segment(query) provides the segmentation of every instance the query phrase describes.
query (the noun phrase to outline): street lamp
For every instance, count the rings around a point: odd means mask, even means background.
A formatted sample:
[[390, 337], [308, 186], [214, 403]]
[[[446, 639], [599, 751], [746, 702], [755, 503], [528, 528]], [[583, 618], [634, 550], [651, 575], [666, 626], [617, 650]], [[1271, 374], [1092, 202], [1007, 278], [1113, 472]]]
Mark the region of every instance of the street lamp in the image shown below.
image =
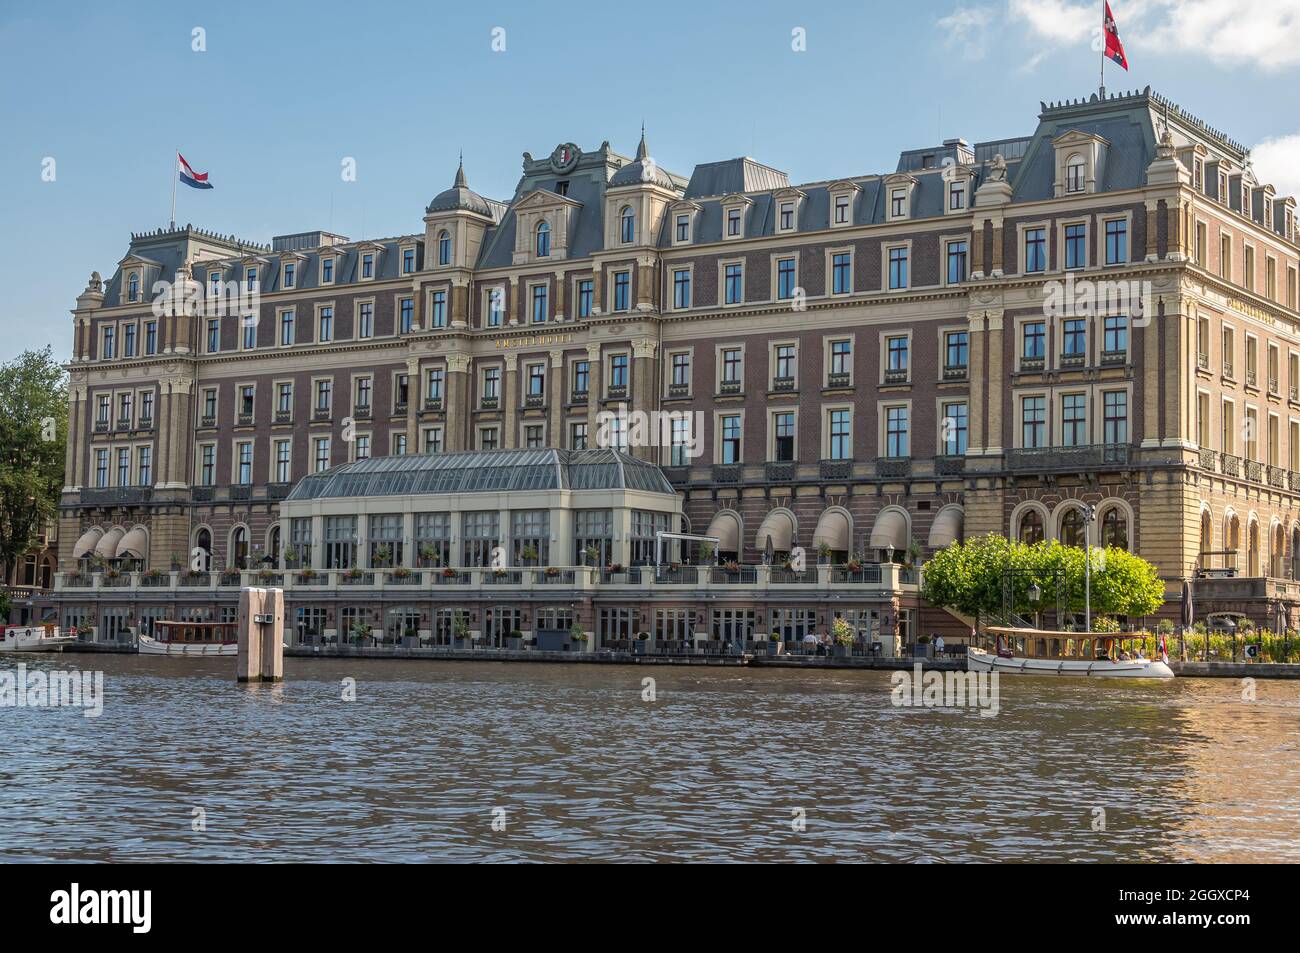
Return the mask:
[[1091, 633], [1090, 584], [1090, 527], [1095, 520], [1096, 514], [1095, 506], [1088, 504], [1083, 504], [1085, 564], [1085, 633]]

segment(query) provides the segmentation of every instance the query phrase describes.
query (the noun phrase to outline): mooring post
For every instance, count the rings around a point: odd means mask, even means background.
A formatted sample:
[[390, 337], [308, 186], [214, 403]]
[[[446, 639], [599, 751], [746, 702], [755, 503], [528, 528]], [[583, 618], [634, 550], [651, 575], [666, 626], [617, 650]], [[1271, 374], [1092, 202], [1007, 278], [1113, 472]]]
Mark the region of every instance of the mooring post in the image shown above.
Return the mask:
[[283, 681], [283, 590], [247, 587], [241, 590], [238, 621], [239, 637], [236, 675], [238, 682]]

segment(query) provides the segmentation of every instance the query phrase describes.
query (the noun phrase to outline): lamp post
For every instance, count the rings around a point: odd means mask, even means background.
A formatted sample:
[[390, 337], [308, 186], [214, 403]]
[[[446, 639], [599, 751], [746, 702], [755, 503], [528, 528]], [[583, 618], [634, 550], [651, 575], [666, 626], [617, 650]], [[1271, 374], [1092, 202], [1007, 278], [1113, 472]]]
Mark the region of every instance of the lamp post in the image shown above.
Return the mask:
[[1090, 527], [1095, 520], [1096, 512], [1095, 507], [1090, 504], [1083, 504], [1085, 556], [1085, 633], [1091, 633], [1090, 584]]

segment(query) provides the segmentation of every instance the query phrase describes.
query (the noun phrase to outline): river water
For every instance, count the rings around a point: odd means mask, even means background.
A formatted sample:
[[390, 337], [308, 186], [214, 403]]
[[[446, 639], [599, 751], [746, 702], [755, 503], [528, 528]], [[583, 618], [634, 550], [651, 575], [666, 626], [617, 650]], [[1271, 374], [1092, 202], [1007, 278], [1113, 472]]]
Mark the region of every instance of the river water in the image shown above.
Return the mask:
[[[233, 681], [234, 661], [72, 655], [8, 657], [0, 671], [70, 669], [104, 672], [104, 713], [89, 719], [76, 709], [0, 707], [0, 861], [127, 861], [780, 860], [973, 861], [1300, 861], [1300, 682], [1258, 681], [1252, 702], [1238, 680], [1180, 679], [1164, 682], [1003, 677], [994, 718], [974, 708], [908, 708], [892, 705], [889, 672], [411, 661], [287, 659], [284, 685], [240, 686]], [[654, 678], [654, 701], [646, 700], [646, 677]]]

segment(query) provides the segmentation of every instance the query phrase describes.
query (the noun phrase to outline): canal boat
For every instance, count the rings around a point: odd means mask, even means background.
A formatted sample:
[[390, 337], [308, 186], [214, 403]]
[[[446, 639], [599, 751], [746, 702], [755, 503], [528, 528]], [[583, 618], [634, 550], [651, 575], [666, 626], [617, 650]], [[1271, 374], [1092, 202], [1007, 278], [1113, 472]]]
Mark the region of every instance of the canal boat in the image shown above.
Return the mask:
[[0, 625], [0, 652], [61, 652], [64, 646], [76, 641], [72, 635], [61, 635], [58, 626], [18, 626]]
[[1117, 677], [1165, 679], [1175, 677], [1163, 650], [1159, 658], [1149, 659], [1123, 651], [1123, 635], [1078, 633], [1006, 627], [988, 627], [985, 631], [995, 637], [994, 651], [968, 645], [967, 654], [967, 671], [1056, 676]]
[[153, 623], [153, 636], [141, 634], [138, 641], [139, 654], [196, 657], [236, 656], [238, 652], [237, 627], [233, 622], [185, 622], [159, 620]]

